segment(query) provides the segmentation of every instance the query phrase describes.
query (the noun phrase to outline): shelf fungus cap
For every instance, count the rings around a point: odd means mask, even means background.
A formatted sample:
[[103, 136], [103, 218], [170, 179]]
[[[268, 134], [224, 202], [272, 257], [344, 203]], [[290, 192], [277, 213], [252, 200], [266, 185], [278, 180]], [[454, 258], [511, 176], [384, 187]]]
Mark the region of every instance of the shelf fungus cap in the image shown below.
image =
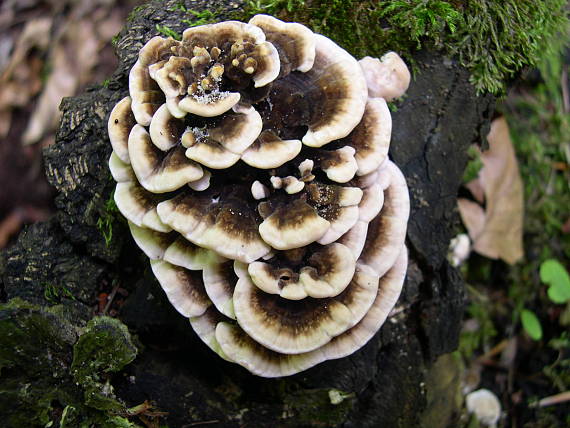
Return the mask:
[[137, 123], [131, 109], [132, 102], [130, 97], [128, 96], [117, 103], [112, 110], [108, 122], [108, 135], [115, 154], [123, 163], [130, 163], [128, 151], [128, 140], [131, 129]]
[[318, 298], [333, 297], [341, 293], [351, 281], [355, 272], [356, 260], [348, 247], [338, 243], [334, 243], [324, 247], [310, 256], [308, 260], [308, 265], [296, 270], [290, 268], [277, 266], [264, 262], [254, 262], [248, 265], [248, 272], [253, 283], [262, 290], [270, 294], [276, 294], [286, 299], [299, 300], [308, 297]]
[[[188, 29], [183, 32], [183, 43], [193, 46], [222, 48], [219, 55], [226, 56], [229, 60], [227, 64], [245, 74], [251, 76], [255, 87], [262, 87], [273, 81], [279, 75], [280, 67], [279, 55], [276, 49], [271, 43], [267, 42], [265, 34], [259, 27], [238, 21], [227, 21]], [[223, 47], [230, 45], [230, 52], [224, 52]]]
[[407, 66], [398, 54], [394, 52], [387, 52], [381, 59], [369, 57], [365, 57], [359, 61], [360, 65], [365, 76], [368, 89], [368, 93], [370, 97], [378, 97], [383, 98], [387, 101], [391, 101], [402, 96], [409, 87], [411, 76]]
[[331, 40], [319, 34], [315, 34], [316, 54], [314, 65], [307, 73], [315, 82], [322, 94], [324, 101], [319, 108], [320, 112], [309, 125], [309, 130], [302, 139], [304, 145], [314, 147], [321, 147], [334, 140], [345, 137], [354, 129], [361, 119], [363, 114], [367, 97], [367, 85], [362, 71], [355, 58]]
[[301, 199], [297, 199], [289, 205], [278, 208], [259, 225], [259, 232], [263, 240], [274, 248], [280, 250], [286, 250], [305, 246], [319, 239], [326, 233], [330, 226], [329, 222], [318, 215], [317, 211]]
[[322, 359], [315, 357], [319, 350], [312, 352], [292, 355], [279, 353], [271, 350], [254, 341], [245, 331], [238, 326], [227, 322], [221, 322], [216, 325], [215, 334], [216, 342], [230, 361], [232, 361], [244, 367], [254, 374], [260, 376], [269, 378], [289, 376], [312, 367]]
[[348, 287], [336, 297], [321, 299], [286, 300], [276, 296], [265, 293], [255, 286], [248, 276], [241, 277], [238, 281], [234, 293], [234, 307], [238, 324], [257, 342], [274, 351], [289, 354], [299, 354], [312, 351], [324, 345], [359, 322], [370, 308], [377, 293], [379, 278], [374, 275], [357, 271]]
[[341, 358], [351, 354], [366, 344], [378, 331], [387, 318], [390, 312], [396, 303], [401, 292], [405, 280], [407, 264], [408, 260], [407, 255], [407, 249], [402, 247], [397, 259], [392, 267], [379, 281], [376, 295], [370, 308], [358, 323], [342, 334], [334, 338], [322, 348], [322, 358], [326, 360]]
[[265, 293], [255, 286], [247, 276], [239, 279], [236, 285], [233, 299], [236, 318], [240, 326], [257, 342], [268, 348], [278, 352], [290, 354], [297, 354], [313, 350], [327, 343], [330, 339], [346, 330], [351, 325], [351, 311], [343, 304], [335, 300], [326, 301], [322, 299], [309, 301], [305, 299], [295, 301], [282, 299]]
[[185, 128], [184, 122], [173, 116], [167, 106], [167, 104], [163, 104], [154, 114], [151, 120], [149, 128], [149, 132], [151, 140], [156, 147], [163, 151], [167, 151], [178, 144]]
[[387, 171], [390, 175], [390, 183], [384, 193], [384, 200], [380, 214], [369, 223], [366, 242], [362, 253], [358, 261], [359, 265], [366, 269], [370, 269], [379, 276], [383, 276], [394, 263], [399, 253], [401, 246], [405, 239], [410, 207], [408, 190], [404, 176], [390, 160], [387, 166]]
[[188, 127], [181, 138], [181, 144], [187, 148], [185, 154], [188, 158], [213, 169], [225, 169], [235, 164], [246, 150], [251, 146], [260, 134], [262, 127], [262, 121], [258, 112], [253, 109], [245, 113], [229, 113], [223, 116], [219, 123], [211, 127], [206, 126], [202, 128], [196, 127], [192, 128]]
[[368, 98], [365, 111], [361, 121], [347, 138], [347, 144], [355, 149], [354, 157], [357, 165], [357, 169], [356, 174], [360, 176], [370, 173], [378, 169], [383, 162], [387, 159], [391, 136], [392, 122], [389, 109], [385, 100], [381, 98]]
[[283, 140], [271, 132], [264, 131], [254, 143], [242, 154], [241, 159], [247, 164], [253, 167], [261, 169], [266, 169], [277, 168], [296, 157], [301, 152], [302, 144], [300, 140]]
[[160, 232], [168, 232], [172, 230], [169, 226], [164, 223], [159, 219], [157, 211], [157, 205], [161, 200], [160, 198], [146, 190], [134, 182], [119, 182], [115, 189], [114, 200], [119, 210], [123, 216], [136, 225]]
[[405, 277], [407, 262], [407, 252], [404, 246], [395, 264], [387, 274], [379, 281], [376, 294], [372, 292], [374, 288], [361, 294], [364, 301], [363, 309], [367, 306], [371, 297], [375, 297], [372, 304], [362, 319], [349, 329], [337, 336], [321, 347], [309, 352], [297, 354], [285, 354], [268, 349], [252, 339], [245, 331], [238, 326], [225, 322], [220, 322], [216, 329], [216, 342], [231, 360], [243, 366], [256, 375], [266, 377], [277, 377], [288, 376], [307, 369], [327, 360], [342, 358], [351, 354], [359, 349], [367, 343], [381, 327], [399, 297]]
[[168, 246], [165, 251], [162, 258], [166, 261], [172, 264], [183, 267], [190, 270], [204, 270], [211, 266], [220, 264], [226, 261], [226, 259], [215, 252], [193, 244], [182, 237], [177, 236], [177, 239]]
[[125, 163], [118, 157], [114, 151], [113, 151], [108, 161], [109, 169], [114, 180], [119, 183], [120, 182], [136, 181], [136, 177], [132, 168], [130, 164]]
[[183, 148], [179, 146], [174, 147], [165, 153], [153, 144], [150, 135], [145, 128], [137, 124], [132, 129], [129, 136], [129, 155], [132, 167], [139, 182], [143, 187], [149, 191], [156, 193], [163, 193], [175, 190], [190, 182], [200, 179], [203, 175], [203, 170], [197, 163], [189, 159], [185, 156]]
[[231, 319], [235, 319], [233, 303], [233, 294], [238, 278], [234, 272], [233, 264], [232, 260], [221, 263], [211, 264], [203, 270], [203, 281], [206, 292], [213, 303], [220, 313]]
[[155, 36], [148, 41], [141, 49], [139, 52], [138, 61], [143, 66], [148, 66], [167, 59], [173, 55], [173, 49], [181, 43], [171, 38], [164, 38], [159, 36]]
[[229, 110], [239, 102], [240, 98], [240, 93], [232, 93], [225, 91], [227, 92], [218, 92], [213, 94], [193, 96], [194, 95], [185, 96], [178, 104], [178, 108], [186, 112], [205, 117], [211, 117], [218, 116]]
[[207, 189], [202, 196], [189, 192], [181, 194], [172, 199], [160, 203], [157, 207], [158, 214], [163, 222], [177, 231], [188, 240], [196, 245], [209, 249], [224, 257], [249, 263], [262, 257], [270, 251], [270, 247], [261, 239], [257, 227], [257, 221], [253, 212], [242, 202], [217, 196], [212, 189]]
[[321, 168], [326, 174], [329, 179], [338, 183], [346, 183], [352, 179], [358, 170], [358, 164], [355, 158], [356, 150], [350, 146], [346, 146], [333, 151], [328, 151], [321, 162]]
[[227, 318], [217, 311], [215, 307], [211, 306], [201, 315], [194, 317], [190, 317], [190, 325], [199, 338], [213, 351], [226, 361], [233, 362], [224, 352], [216, 336], [216, 327], [219, 325], [226, 324]]
[[191, 130], [187, 130], [182, 137], [182, 144], [186, 147], [185, 156], [203, 165], [213, 169], [226, 169], [235, 164], [240, 159], [240, 155], [233, 153], [226, 149], [218, 142], [208, 137], [204, 138], [197, 138], [195, 133]]
[[204, 174], [203, 175], [200, 179], [193, 181], [189, 182], [188, 185], [190, 188], [196, 191], [203, 191], [209, 188], [212, 175], [210, 171], [206, 170], [204, 170]]
[[230, 21], [193, 27], [183, 32], [182, 41], [157, 36], [145, 43], [128, 75], [129, 95], [117, 101], [106, 122], [112, 150], [108, 165], [116, 186], [114, 196], [119, 211], [126, 217], [134, 241], [150, 261], [154, 275], [175, 309], [187, 318], [200, 339], [221, 358], [241, 365], [260, 377], [290, 376], [327, 360], [346, 356], [363, 346], [378, 331], [400, 294], [407, 266], [405, 239], [410, 206], [406, 181], [399, 169], [388, 158], [392, 122], [386, 101], [401, 94], [409, 83], [409, 73], [400, 59], [391, 52], [379, 60], [368, 58], [359, 61], [331, 40], [297, 23], [288, 23], [267, 15], [255, 15], [249, 23]]
[[266, 39], [274, 45], [278, 51], [281, 65], [281, 76], [285, 75], [292, 71], [296, 71], [307, 72], [312, 68], [315, 60], [315, 39], [311, 30], [301, 24], [295, 23], [286, 23], [268, 15], [259, 14], [254, 17], [248, 22], [262, 29], [266, 35]]
[[174, 308], [184, 316], [189, 317], [202, 315], [211, 303], [204, 289], [204, 285], [199, 271], [191, 271], [164, 261], [156, 260], [151, 260], [151, 267], [153, 272]]
[[140, 227], [129, 221], [128, 224], [133, 238], [140, 249], [152, 260], [159, 260], [163, 259], [165, 252], [176, 238], [176, 234], [159, 232], [148, 228]]
[[131, 99], [131, 109], [137, 123], [143, 126], [149, 125], [155, 112], [165, 102], [165, 97], [157, 84], [150, 76], [148, 68], [142, 65], [139, 59], [131, 69], [129, 73], [129, 92]]

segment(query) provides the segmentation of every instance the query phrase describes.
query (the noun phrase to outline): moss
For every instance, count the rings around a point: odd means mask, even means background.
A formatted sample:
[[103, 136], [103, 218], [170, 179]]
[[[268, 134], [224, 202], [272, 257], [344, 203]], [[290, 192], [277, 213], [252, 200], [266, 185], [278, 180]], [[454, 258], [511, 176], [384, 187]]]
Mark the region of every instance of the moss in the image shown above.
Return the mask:
[[326, 35], [357, 56], [371, 55], [379, 56], [389, 50], [395, 50], [409, 60], [414, 50], [422, 48], [445, 49], [449, 54], [456, 55], [472, 74], [471, 80], [479, 92], [501, 93], [505, 88], [505, 81], [524, 67], [537, 64], [553, 36], [564, 29], [568, 21], [565, 0], [547, 0], [540, 2], [529, 0], [473, 0], [468, 2], [435, 0], [387, 0], [383, 1], [329, 0], [249, 0], [247, 4], [245, 20], [257, 13], [266, 13], [307, 24], [316, 31]]
[[504, 89], [504, 81], [512, 76], [524, 67], [537, 65], [547, 52], [552, 38], [567, 28], [568, 16], [566, 9], [567, 0], [548, 0], [537, 2], [533, 0], [471, 0], [464, 9], [464, 25], [458, 33], [452, 51], [457, 52], [463, 64], [472, 71], [472, 82], [480, 90], [485, 89], [491, 92], [498, 92]]
[[207, 24], [211, 23], [216, 21], [216, 13], [209, 10], [197, 11], [190, 9], [188, 9], [185, 11], [193, 17], [190, 19], [182, 19], [182, 22], [189, 25], [191, 27]]
[[136, 357], [137, 350], [133, 343], [126, 327], [118, 320], [107, 317], [99, 317], [90, 320], [85, 331], [73, 348], [73, 359], [71, 370], [77, 383], [85, 388], [85, 403], [90, 406], [102, 410], [118, 410], [122, 408], [121, 404], [116, 401], [109, 379], [104, 380], [105, 376], [111, 373], [119, 371]]
[[3, 416], [3, 426], [20, 427], [52, 426], [73, 427], [132, 427], [136, 426], [124, 418], [126, 409], [113, 395], [108, 374], [119, 370], [134, 358], [136, 351], [125, 326], [117, 320], [108, 318], [98, 318], [89, 322], [83, 335], [79, 335], [80, 328], [66, 317], [67, 311], [58, 306], [46, 309], [19, 299], [13, 299], [8, 303], [0, 305], [0, 371], [2, 378], [0, 389], [0, 412]]
[[468, 317], [477, 320], [479, 327], [476, 329], [467, 329], [462, 332], [460, 337], [459, 350], [464, 357], [468, 360], [472, 357], [476, 350], [486, 344], [490, 343], [493, 337], [497, 336], [497, 332], [493, 323], [488, 302], [480, 301], [482, 302], [474, 302], [469, 305], [467, 309]]
[[475, 146], [469, 146], [468, 152], [469, 160], [465, 169], [462, 181], [463, 183], [467, 183], [474, 179], [478, 177], [479, 172], [483, 166], [480, 150]]
[[15, 298], [7, 304], [0, 305], [0, 371], [2, 375], [2, 384], [0, 388], [0, 412], [3, 416], [3, 424], [13, 427], [43, 426], [49, 422], [52, 409], [52, 402], [63, 402], [72, 401], [79, 396], [79, 392], [68, 375], [69, 358], [72, 345], [78, 337], [72, 325], [49, 311], [41, 310], [39, 307]]
[[133, 21], [136, 17], [146, 9], [148, 5], [144, 4], [143, 5], [139, 5], [133, 8], [133, 9], [130, 13], [127, 18], [127, 22]]
[[217, 16], [220, 12], [212, 11], [207, 9], [199, 11], [187, 8], [182, 1], [169, 10], [175, 12], [179, 11], [189, 15], [190, 18], [186, 18], [181, 20], [181, 22], [186, 24], [190, 27], [212, 23], [217, 21]]
[[66, 287], [62, 285], [57, 285], [50, 283], [44, 283], [44, 297], [47, 302], [55, 304], [61, 303], [62, 300], [66, 298], [68, 299], [75, 300], [75, 298], [70, 290]]
[[426, 394], [427, 405], [420, 418], [422, 428], [428, 428], [436, 426], [457, 426], [461, 408], [463, 403], [462, 384], [462, 375], [465, 370], [459, 351], [451, 354], [445, 354], [437, 358], [426, 373], [425, 382], [422, 386]]
[[119, 213], [119, 211], [114, 200], [114, 192], [111, 192], [109, 198], [106, 202], [104, 207], [97, 221], [97, 227], [104, 239], [107, 247], [111, 245], [113, 237], [113, 226], [115, 221], [119, 218], [123, 218]]
[[177, 32], [173, 30], [169, 27], [165, 25], [156, 24], [155, 29], [161, 34], [168, 37], [171, 37], [176, 40], [181, 40], [181, 35]]
[[284, 413], [286, 418], [293, 422], [294, 426], [317, 426], [326, 427], [335, 426], [345, 421], [348, 414], [353, 407], [354, 403], [354, 394], [337, 390], [323, 389], [312, 389], [310, 390], [302, 390], [287, 394], [284, 398], [285, 411]]

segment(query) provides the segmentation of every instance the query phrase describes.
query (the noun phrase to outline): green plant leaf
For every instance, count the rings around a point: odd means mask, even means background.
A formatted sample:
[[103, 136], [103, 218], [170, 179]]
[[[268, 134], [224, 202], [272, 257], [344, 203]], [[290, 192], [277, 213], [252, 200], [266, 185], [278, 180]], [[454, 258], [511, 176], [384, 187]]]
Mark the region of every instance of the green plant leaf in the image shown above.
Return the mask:
[[525, 330], [530, 337], [534, 340], [540, 340], [542, 337], [542, 328], [539, 320], [536, 315], [531, 310], [523, 309], [521, 313], [521, 319], [522, 325]]
[[548, 259], [541, 264], [540, 269], [540, 277], [542, 281], [549, 286], [547, 293], [551, 301], [555, 303], [560, 304], [570, 301], [570, 276], [562, 264], [554, 259]]

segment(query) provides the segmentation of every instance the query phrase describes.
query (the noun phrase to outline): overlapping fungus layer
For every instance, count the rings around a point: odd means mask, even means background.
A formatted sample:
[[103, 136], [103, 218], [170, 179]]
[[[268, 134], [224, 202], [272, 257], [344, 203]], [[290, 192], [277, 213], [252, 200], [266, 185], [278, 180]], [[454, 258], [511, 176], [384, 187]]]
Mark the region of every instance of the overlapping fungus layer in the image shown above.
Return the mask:
[[109, 118], [109, 135], [113, 151], [108, 165], [117, 184], [115, 195], [117, 206], [128, 220], [134, 240], [150, 259], [152, 270], [173, 306], [185, 317], [203, 341], [224, 359], [240, 364], [256, 375], [271, 377], [291, 375], [328, 359], [345, 357], [364, 345], [379, 329], [399, 296], [407, 266], [407, 253], [404, 245], [409, 208], [408, 193], [404, 177], [387, 157], [392, 123], [385, 98], [402, 95], [410, 79], [406, 67], [392, 52], [384, 62], [368, 58], [358, 61], [330, 40], [297, 23], [286, 23], [269, 16], [257, 15], [248, 23], [230, 21], [187, 29], [180, 41], [155, 36], [143, 46], [129, 76], [129, 95], [116, 104]]

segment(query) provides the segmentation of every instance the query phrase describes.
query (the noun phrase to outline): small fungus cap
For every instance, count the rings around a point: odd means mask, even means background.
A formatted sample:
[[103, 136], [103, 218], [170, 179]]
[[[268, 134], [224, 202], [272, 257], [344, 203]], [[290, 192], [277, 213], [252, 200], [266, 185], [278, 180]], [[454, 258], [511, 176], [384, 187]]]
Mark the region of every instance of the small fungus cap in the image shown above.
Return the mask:
[[407, 266], [407, 254], [404, 243], [409, 212], [409, 198], [405, 178], [388, 156], [392, 123], [386, 100], [400, 96], [410, 80], [398, 57], [388, 53], [381, 61], [368, 58], [359, 61], [331, 40], [297, 23], [287, 23], [267, 15], [256, 15], [247, 23], [231, 21], [188, 28], [180, 41], [156, 36], [145, 43], [129, 73], [128, 94], [109, 112], [108, 130], [112, 151], [108, 164], [116, 185], [114, 197], [119, 210], [127, 219], [134, 241], [149, 259], [155, 278], [173, 306], [185, 318], [204, 343], [223, 359], [239, 364], [258, 376], [272, 377], [293, 375], [324, 361], [348, 355], [363, 346], [378, 331], [400, 294]]
[[389, 52], [380, 58], [365, 57], [359, 61], [360, 65], [365, 76], [368, 87], [368, 95], [373, 98], [378, 97], [383, 98], [388, 101], [401, 97], [409, 87], [411, 75], [403, 60], [394, 52]]

